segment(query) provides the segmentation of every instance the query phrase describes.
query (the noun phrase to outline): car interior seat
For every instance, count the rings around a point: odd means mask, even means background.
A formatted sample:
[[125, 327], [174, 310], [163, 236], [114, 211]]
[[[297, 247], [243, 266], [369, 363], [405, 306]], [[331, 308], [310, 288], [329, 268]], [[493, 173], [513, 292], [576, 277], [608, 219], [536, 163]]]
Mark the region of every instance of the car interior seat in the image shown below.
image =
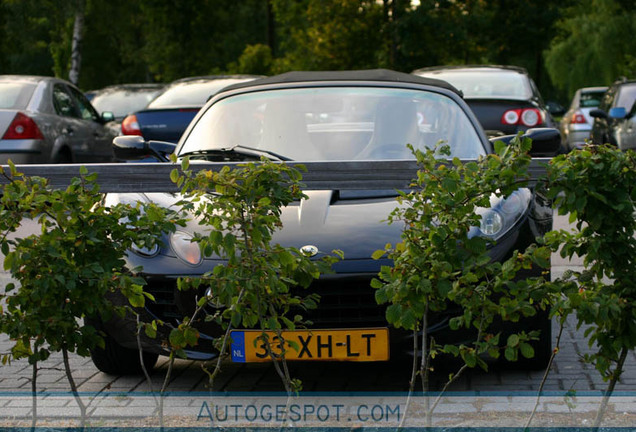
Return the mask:
[[262, 136], [259, 148], [273, 151], [281, 155], [294, 160], [304, 161], [321, 160], [323, 157], [310, 140], [305, 113], [294, 106], [292, 101], [277, 101], [275, 102], [269, 102], [264, 112]]
[[419, 143], [419, 133], [417, 109], [415, 103], [409, 99], [403, 98], [396, 98], [395, 100], [379, 104], [376, 111], [374, 130], [368, 145], [355, 158], [359, 160], [370, 159], [374, 160], [383, 159], [412, 159], [411, 151], [407, 148], [407, 143], [417, 147]]

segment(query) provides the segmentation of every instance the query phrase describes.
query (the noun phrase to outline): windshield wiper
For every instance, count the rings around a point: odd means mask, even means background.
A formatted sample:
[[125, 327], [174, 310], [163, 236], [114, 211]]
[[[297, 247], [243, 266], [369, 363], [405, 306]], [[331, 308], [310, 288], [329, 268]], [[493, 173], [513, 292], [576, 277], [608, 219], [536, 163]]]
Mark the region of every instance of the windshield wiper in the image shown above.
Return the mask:
[[280, 161], [291, 161], [292, 159], [288, 157], [279, 154], [268, 150], [239, 145], [237, 145], [228, 150], [236, 153], [249, 155], [252, 154], [260, 156], [269, 156], [274, 158]]
[[206, 157], [212, 155], [236, 155], [251, 156], [258, 160], [261, 156], [265, 156], [271, 159], [282, 161], [291, 161], [292, 159], [274, 152], [267, 150], [239, 145], [229, 148], [210, 149], [193, 151], [178, 155], [179, 157], [192, 156], [201, 156]]

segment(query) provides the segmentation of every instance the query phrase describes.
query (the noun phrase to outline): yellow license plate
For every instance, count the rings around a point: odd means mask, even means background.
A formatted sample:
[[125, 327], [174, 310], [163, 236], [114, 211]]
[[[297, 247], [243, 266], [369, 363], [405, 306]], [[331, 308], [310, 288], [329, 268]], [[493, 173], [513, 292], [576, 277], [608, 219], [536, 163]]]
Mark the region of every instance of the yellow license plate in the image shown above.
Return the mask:
[[[331, 329], [282, 331], [282, 338], [286, 341], [296, 342], [297, 350], [285, 342], [285, 356], [286, 360], [311, 361], [357, 361], [361, 362], [389, 360], [389, 333], [387, 328], [371, 328], [367, 329]], [[272, 360], [267, 352], [263, 338], [263, 332], [259, 330], [236, 330], [231, 332], [231, 357], [233, 362], [266, 362]], [[274, 332], [267, 332], [274, 355], [281, 355], [281, 342]]]

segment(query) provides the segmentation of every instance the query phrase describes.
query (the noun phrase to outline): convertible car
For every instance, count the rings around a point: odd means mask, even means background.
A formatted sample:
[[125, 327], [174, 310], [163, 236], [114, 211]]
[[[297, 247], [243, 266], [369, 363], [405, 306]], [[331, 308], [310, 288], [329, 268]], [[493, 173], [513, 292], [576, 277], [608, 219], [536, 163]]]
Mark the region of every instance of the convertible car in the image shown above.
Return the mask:
[[[172, 152], [180, 159], [188, 156], [193, 160], [213, 162], [257, 160], [263, 155], [273, 160], [296, 161], [331, 161], [413, 159], [407, 143], [419, 148], [434, 147], [441, 139], [447, 143], [453, 156], [473, 160], [493, 151], [493, 146], [457, 89], [444, 81], [385, 70], [331, 72], [294, 72], [233, 85], [211, 98], [193, 120], [176, 146], [164, 142], [146, 141], [140, 136], [119, 136], [113, 142], [118, 158], [141, 159], [151, 154], [164, 162]], [[282, 245], [317, 251], [343, 250], [344, 258], [333, 266], [334, 273], [316, 280], [308, 290], [320, 294], [319, 307], [304, 314], [313, 324], [311, 345], [306, 334], [300, 342], [304, 348], [297, 356], [299, 360], [349, 361], [386, 361], [405, 346], [409, 335], [388, 328], [383, 307], [377, 305], [370, 282], [389, 261], [372, 259], [373, 252], [399, 240], [400, 226], [385, 223], [388, 214], [396, 207], [396, 192], [392, 190], [307, 190], [308, 199], [282, 209], [283, 226], [275, 235], [274, 241]], [[177, 277], [206, 273], [223, 261], [214, 256], [201, 257], [196, 244], [189, 241], [198, 226], [194, 222], [165, 239], [165, 247], [131, 251], [128, 258], [130, 266], [142, 266], [148, 290], [156, 299], [145, 307], [146, 319], [160, 319], [169, 326], [177, 326], [194, 308], [194, 299], [176, 289]], [[552, 226], [552, 209], [530, 189], [520, 189], [514, 199], [519, 201], [512, 212], [501, 211], [501, 202], [484, 211], [498, 212], [502, 222], [497, 229], [480, 232], [495, 241], [490, 253], [494, 260], [505, 259], [516, 249], [522, 249]], [[92, 359], [99, 369], [108, 373], [139, 373], [141, 363], [135, 333], [136, 323], [115, 318], [107, 322], [95, 323], [105, 334], [105, 347], [92, 350]], [[218, 356], [211, 341], [221, 333], [216, 324], [201, 322], [199, 344], [185, 351], [190, 359], [208, 360]], [[535, 349], [537, 362], [544, 362], [551, 351], [550, 322], [545, 315], [537, 315], [525, 324], [527, 329], [541, 329], [541, 338]], [[179, 200], [178, 195], [166, 193], [107, 194], [106, 203], [145, 201], [168, 206]], [[534, 152], [539, 156], [559, 149], [559, 131], [542, 129], [526, 132], [534, 141]], [[232, 360], [239, 362], [259, 361], [257, 349], [239, 332], [233, 335]], [[142, 339], [143, 361], [150, 368], [166, 350], [160, 334], [156, 339]], [[360, 348], [353, 352], [348, 342], [357, 339]], [[443, 331], [444, 322], [435, 327]]]

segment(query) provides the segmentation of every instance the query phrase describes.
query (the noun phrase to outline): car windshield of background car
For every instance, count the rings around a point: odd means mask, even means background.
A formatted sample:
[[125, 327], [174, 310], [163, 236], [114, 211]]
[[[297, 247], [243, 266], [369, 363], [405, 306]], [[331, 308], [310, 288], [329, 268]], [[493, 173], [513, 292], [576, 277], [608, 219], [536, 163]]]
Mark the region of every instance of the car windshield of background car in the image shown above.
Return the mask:
[[636, 97], [636, 83], [630, 84], [621, 86], [615, 107], [623, 107], [629, 112], [634, 104]]
[[99, 112], [110, 111], [117, 117], [124, 117], [129, 114], [144, 108], [156, 95], [159, 91], [155, 90], [150, 91], [146, 90], [142, 91], [121, 90], [121, 91], [110, 92], [96, 95], [91, 102], [94, 108]]
[[36, 87], [36, 84], [26, 83], [4, 82], [0, 82], [0, 109], [25, 109]]
[[309, 161], [413, 159], [407, 143], [417, 148], [434, 148], [441, 140], [450, 146], [452, 157], [474, 159], [486, 152], [476, 128], [460, 105], [449, 97], [432, 91], [371, 87], [316, 87], [315, 88], [285, 89], [254, 92], [230, 96], [211, 105], [183, 139], [178, 154], [231, 148], [235, 146], [244, 146], [270, 151], [294, 160]]
[[581, 93], [579, 106], [583, 108], [589, 108], [598, 107], [600, 104], [603, 96], [605, 92], [603, 91], [599, 91], [597, 92], [585, 92]]
[[218, 79], [206, 81], [196, 81], [181, 83], [170, 88], [155, 98], [146, 108], [152, 109], [178, 107], [202, 107], [210, 97], [225, 87], [237, 83], [245, 81], [245, 79]]
[[465, 98], [482, 98], [505, 99], [530, 99], [532, 96], [532, 91], [528, 79], [523, 75], [515, 72], [499, 71], [449, 71], [438, 73], [428, 74], [428, 76], [446, 81], [462, 91]]

